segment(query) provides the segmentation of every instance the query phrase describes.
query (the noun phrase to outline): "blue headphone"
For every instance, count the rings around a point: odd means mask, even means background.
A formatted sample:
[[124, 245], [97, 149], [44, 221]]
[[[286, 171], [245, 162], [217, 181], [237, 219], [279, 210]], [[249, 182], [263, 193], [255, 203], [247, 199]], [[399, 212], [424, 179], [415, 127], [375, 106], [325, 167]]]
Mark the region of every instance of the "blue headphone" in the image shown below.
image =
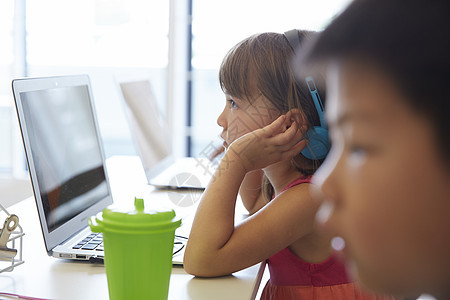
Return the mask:
[[[326, 122], [323, 103], [321, 99], [314, 81], [312, 77], [308, 75], [305, 80], [314, 103], [320, 122], [320, 126], [315, 126], [307, 131], [304, 137], [309, 140], [308, 146], [301, 152], [306, 158], [316, 160], [325, 158], [330, 149], [330, 144], [327, 125]], [[301, 44], [298, 32], [296, 29], [285, 32], [284, 34], [290, 45], [296, 54]]]

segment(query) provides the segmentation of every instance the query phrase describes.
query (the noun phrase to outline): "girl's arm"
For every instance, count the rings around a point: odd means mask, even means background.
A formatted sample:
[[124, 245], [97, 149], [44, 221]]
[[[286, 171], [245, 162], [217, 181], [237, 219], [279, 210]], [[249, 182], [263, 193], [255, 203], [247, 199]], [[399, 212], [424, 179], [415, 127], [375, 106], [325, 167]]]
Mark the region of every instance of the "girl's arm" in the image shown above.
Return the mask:
[[[232, 143], [222, 160], [212, 180], [203, 195], [195, 217], [186, 249], [184, 265], [186, 271], [199, 276], [216, 276], [228, 274], [259, 262], [296, 240], [311, 229], [307, 226], [295, 226], [302, 217], [306, 220], [308, 216], [315, 214], [310, 209], [316, 209], [312, 201], [273, 201], [257, 213], [236, 227], [234, 225], [235, 204], [239, 189], [246, 174], [250, 171], [263, 168], [275, 162], [291, 158], [300, 152], [305, 146], [304, 142], [298, 142], [301, 137], [296, 122], [284, 132], [275, 135], [284, 121], [283, 115], [271, 124], [263, 128], [250, 133]], [[290, 190], [276, 198], [293, 198]], [[302, 207], [291, 209], [294, 203], [300, 203]], [[306, 189], [300, 186], [291, 190]]]
[[[244, 206], [251, 215], [255, 213], [267, 203], [264, 199], [261, 192], [261, 185], [264, 173], [263, 170], [255, 170], [246, 174], [241, 184], [239, 191], [240, 196]], [[210, 160], [212, 161], [218, 157], [218, 156], [223, 154], [225, 147], [221, 146], [210, 156]]]

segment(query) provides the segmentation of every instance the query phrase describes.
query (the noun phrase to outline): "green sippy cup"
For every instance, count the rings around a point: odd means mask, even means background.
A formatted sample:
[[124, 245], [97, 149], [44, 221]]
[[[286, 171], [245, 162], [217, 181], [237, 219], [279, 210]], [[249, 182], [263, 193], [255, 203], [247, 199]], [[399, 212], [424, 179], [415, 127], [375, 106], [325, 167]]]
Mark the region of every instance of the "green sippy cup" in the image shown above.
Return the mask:
[[91, 217], [88, 222], [93, 232], [102, 232], [105, 256], [104, 260], [107, 278], [109, 295], [110, 299], [167, 299], [172, 263], [172, 259], [175, 231], [181, 224], [181, 220], [176, 218], [174, 210], [158, 211], [145, 211], [143, 199], [135, 198], [135, 210], [127, 212], [119, 211], [109, 207], [104, 209], [101, 216]]

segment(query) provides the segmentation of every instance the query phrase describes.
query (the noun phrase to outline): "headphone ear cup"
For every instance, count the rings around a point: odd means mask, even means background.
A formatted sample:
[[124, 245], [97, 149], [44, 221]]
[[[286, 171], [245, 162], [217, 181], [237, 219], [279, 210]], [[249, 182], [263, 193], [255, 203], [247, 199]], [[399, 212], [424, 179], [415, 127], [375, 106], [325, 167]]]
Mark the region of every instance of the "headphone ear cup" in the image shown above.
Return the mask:
[[330, 149], [330, 142], [328, 132], [328, 130], [322, 127], [316, 126], [313, 128], [309, 129], [306, 133], [305, 137], [307, 138], [309, 142], [305, 149], [300, 153], [304, 156], [309, 159], [316, 160], [325, 158]]

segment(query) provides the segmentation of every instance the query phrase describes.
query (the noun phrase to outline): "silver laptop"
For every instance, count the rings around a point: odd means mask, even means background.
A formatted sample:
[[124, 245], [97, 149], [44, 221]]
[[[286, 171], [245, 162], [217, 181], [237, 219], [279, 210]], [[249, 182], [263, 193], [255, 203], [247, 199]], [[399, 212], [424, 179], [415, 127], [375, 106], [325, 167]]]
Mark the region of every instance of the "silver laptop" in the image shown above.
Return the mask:
[[[89, 78], [85, 75], [54, 77], [17, 79], [12, 82], [13, 92], [32, 184], [47, 253], [53, 257], [80, 260], [89, 260], [93, 262], [102, 262], [104, 254], [101, 235], [91, 233], [87, 224], [87, 219], [101, 211], [107, 206], [113, 203], [107, 174], [103, 149], [95, 112]], [[173, 251], [177, 253], [184, 248], [184, 240], [177, 240]], [[174, 263], [181, 264], [183, 259], [177, 254]]]
[[207, 157], [198, 158], [194, 157], [189, 157], [175, 158], [171, 153], [171, 149], [170, 136], [167, 129], [168, 127], [162, 115], [159, 111], [151, 85], [150, 80], [140, 79], [127, 80], [121, 77], [118, 81], [122, 95], [125, 109], [125, 114], [130, 126], [132, 137], [134, 141], [148, 180], [148, 183], [160, 189], [205, 189], [211, 178], [215, 170], [214, 164], [210, 162]]

